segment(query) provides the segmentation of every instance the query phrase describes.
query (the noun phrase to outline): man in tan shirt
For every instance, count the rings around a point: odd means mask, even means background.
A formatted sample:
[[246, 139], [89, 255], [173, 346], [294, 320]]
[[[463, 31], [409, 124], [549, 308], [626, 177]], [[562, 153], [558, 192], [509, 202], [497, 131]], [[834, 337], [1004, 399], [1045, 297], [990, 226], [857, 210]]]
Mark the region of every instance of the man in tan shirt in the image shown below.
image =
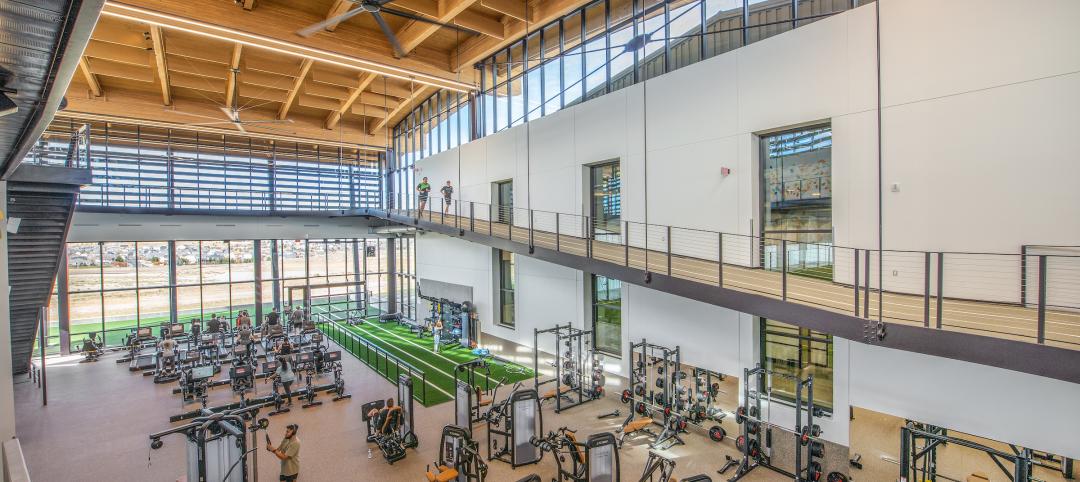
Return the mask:
[[299, 462], [300, 442], [296, 435], [299, 426], [295, 424], [288, 424], [286, 429], [284, 438], [276, 448], [271, 444], [269, 435], [266, 436], [267, 450], [275, 455], [280, 461], [280, 475], [279, 480], [286, 482], [293, 482], [297, 480], [299, 469]]

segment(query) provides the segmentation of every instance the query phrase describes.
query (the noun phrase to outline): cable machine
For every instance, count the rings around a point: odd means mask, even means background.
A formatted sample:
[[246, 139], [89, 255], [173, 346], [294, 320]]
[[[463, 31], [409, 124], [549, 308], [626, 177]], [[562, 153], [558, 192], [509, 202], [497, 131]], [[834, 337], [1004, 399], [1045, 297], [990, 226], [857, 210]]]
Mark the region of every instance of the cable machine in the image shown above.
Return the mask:
[[[534, 386], [539, 392], [540, 386], [551, 383], [555, 383], [555, 388], [542, 396], [541, 400], [554, 399], [556, 413], [602, 397], [606, 379], [603, 370], [601, 355], [591, 347], [592, 331], [575, 328], [568, 323], [543, 330], [534, 329]], [[539, 337], [543, 334], [555, 334], [555, 348], [553, 353], [556, 359], [554, 365], [555, 375], [553, 379], [540, 382], [539, 357]]]
[[488, 460], [498, 460], [508, 463], [514, 468], [524, 465], [538, 463], [542, 455], [541, 450], [531, 442], [539, 435], [543, 433], [543, 422], [539, 397], [535, 389], [520, 389], [513, 392], [502, 402], [492, 407], [486, 414], [488, 438], [487, 450]]
[[[204, 409], [201, 416], [184, 425], [150, 435], [150, 447], [156, 450], [163, 446], [162, 438], [172, 434], [183, 433], [187, 440], [187, 480], [194, 482], [237, 482], [258, 481], [257, 470], [257, 431], [267, 429], [269, 422], [267, 418], [256, 419], [259, 409], [272, 404], [268, 402], [228, 411], [216, 413]], [[252, 454], [252, 462], [250, 472], [247, 463], [247, 457]], [[252, 436], [249, 450], [247, 437], [249, 432]]]

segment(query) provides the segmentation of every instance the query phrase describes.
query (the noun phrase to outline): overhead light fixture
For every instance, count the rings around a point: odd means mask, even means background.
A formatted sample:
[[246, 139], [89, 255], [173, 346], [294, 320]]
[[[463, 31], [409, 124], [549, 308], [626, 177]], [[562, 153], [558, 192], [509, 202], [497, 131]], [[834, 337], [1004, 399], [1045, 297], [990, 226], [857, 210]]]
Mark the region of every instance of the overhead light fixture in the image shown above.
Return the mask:
[[145, 23], [192, 34], [296, 56], [343, 67], [360, 70], [399, 79], [464, 93], [474, 90], [472, 85], [436, 76], [307, 46], [173, 15], [158, 12], [111, 1], [107, 1], [101, 14], [131, 21]]

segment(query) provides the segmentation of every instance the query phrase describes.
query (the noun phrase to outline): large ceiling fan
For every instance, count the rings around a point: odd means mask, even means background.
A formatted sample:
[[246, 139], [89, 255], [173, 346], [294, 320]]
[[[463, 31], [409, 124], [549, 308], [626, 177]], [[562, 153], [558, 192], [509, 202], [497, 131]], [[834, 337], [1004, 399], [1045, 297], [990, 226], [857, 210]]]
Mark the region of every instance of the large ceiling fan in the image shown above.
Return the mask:
[[296, 32], [300, 36], [309, 37], [331, 25], [335, 25], [363, 13], [370, 13], [392, 46], [395, 57], [400, 58], [407, 56], [407, 53], [382, 15], [384, 13], [448, 28], [475, 35], [480, 35], [476, 31], [455, 25], [441, 22], [413, 13], [386, 7], [395, 0], [349, 0], [356, 7], [342, 14], [311, 25]]
[[[271, 124], [292, 123], [292, 119], [276, 120], [241, 120], [240, 115], [245, 108], [239, 105], [239, 69], [233, 69], [232, 84], [233, 93], [231, 105], [222, 105], [218, 108], [223, 112], [228, 120], [223, 121], [207, 122], [188, 124], [190, 126], [207, 126], [223, 124], [231, 124], [239, 131], [245, 133], [244, 125], [259, 124], [264, 125]], [[199, 117], [206, 117], [208, 116], [196, 115]], [[266, 127], [271, 130], [275, 129]]]

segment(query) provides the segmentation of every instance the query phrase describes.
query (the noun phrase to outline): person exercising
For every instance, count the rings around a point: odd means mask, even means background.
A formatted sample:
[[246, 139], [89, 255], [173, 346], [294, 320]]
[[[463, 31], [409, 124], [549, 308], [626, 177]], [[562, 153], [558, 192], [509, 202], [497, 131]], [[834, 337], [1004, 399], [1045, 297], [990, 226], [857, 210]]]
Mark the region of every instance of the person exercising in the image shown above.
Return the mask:
[[433, 338], [434, 342], [434, 347], [433, 352], [437, 354], [440, 350], [441, 339], [441, 335], [443, 328], [443, 323], [441, 317], [438, 317], [432, 329]]
[[168, 366], [170, 369], [174, 366], [176, 354], [176, 348], [177, 342], [172, 338], [171, 334], [166, 333], [165, 337], [159, 342], [158, 347], [161, 353], [162, 363], [162, 368]]
[[443, 213], [448, 214], [450, 206], [452, 202], [452, 197], [454, 190], [450, 180], [446, 180], [446, 185], [441, 188], [440, 191], [443, 196]]
[[304, 311], [302, 305], [297, 305], [292, 311], [289, 317], [290, 327], [290, 331], [301, 331], [304, 319]]
[[292, 401], [291, 384], [295, 381], [296, 377], [292, 364], [290, 361], [291, 357], [286, 354], [280, 354], [277, 358], [278, 367], [275, 373], [282, 385], [286, 393], [288, 406], [292, 406]]
[[297, 480], [300, 464], [299, 459], [299, 455], [301, 444], [296, 434], [298, 430], [298, 424], [288, 424], [286, 428], [283, 440], [275, 448], [271, 443], [269, 435], [266, 435], [266, 449], [277, 457], [280, 461], [280, 481], [291, 482]]
[[249, 324], [241, 324], [238, 326], [237, 337], [237, 343], [245, 347], [249, 357], [252, 351], [252, 337], [251, 339], [252, 331]]
[[280, 315], [278, 308], [274, 307], [271, 313], [267, 315], [266, 323], [270, 325], [275, 325], [279, 323]]
[[394, 406], [394, 398], [388, 398], [384, 408], [380, 409], [372, 409], [368, 414], [369, 420], [375, 420], [374, 425], [378, 434], [388, 434], [397, 428], [398, 419], [398, 415], [401, 411], [401, 407]]
[[419, 212], [422, 214], [426, 207], [426, 206], [431, 188], [427, 177], [423, 177], [421, 182], [417, 185], [417, 189], [419, 202]]
[[215, 312], [207, 323], [207, 333], [218, 333], [221, 328], [221, 320]]

